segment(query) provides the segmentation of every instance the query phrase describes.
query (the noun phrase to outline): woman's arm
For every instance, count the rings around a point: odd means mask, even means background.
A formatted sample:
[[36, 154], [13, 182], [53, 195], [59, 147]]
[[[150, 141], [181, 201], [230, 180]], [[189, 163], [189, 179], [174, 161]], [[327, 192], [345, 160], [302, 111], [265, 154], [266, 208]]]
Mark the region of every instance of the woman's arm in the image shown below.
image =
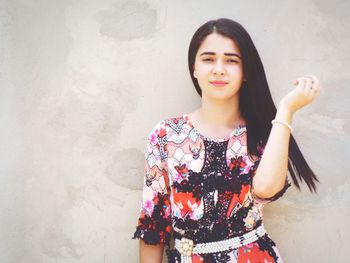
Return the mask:
[[[290, 131], [288, 127], [281, 123], [277, 123], [272, 126], [271, 131], [258, 167], [253, 180], [253, 186], [255, 194], [259, 197], [266, 198], [271, 197], [282, 189], [286, 180], [288, 169], [288, 158], [290, 135]], [[294, 113], [301, 108], [310, 103], [320, 94], [321, 86], [320, 81], [313, 75], [306, 75], [306, 76], [296, 79], [294, 83], [297, 86], [282, 99], [279, 104], [275, 118], [286, 122], [292, 125], [292, 118]]]
[[140, 263], [161, 263], [163, 258], [164, 244], [152, 245], [148, 245], [142, 240], [141, 239], [139, 245], [140, 251]]
[[[258, 167], [255, 175], [253, 179], [253, 184], [254, 192], [258, 197], [265, 198], [269, 198], [273, 196], [283, 188], [287, 176], [288, 168], [288, 155], [290, 136], [290, 131], [288, 127], [281, 123], [277, 123], [272, 126], [271, 131]], [[280, 103], [276, 114], [275, 119], [284, 121], [291, 125], [292, 123], [293, 112], [282, 103]]]

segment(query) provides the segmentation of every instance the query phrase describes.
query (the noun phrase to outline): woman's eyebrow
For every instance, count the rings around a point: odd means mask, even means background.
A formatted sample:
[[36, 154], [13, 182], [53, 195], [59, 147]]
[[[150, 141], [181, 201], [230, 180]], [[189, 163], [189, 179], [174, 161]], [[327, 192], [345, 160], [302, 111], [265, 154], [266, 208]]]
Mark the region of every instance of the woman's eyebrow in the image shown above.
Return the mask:
[[229, 56], [235, 56], [241, 59], [241, 58], [238, 54], [234, 53], [224, 53], [224, 55]]
[[[241, 59], [241, 58], [238, 54], [234, 53], [224, 53], [224, 55], [229, 56], [233, 56], [237, 57]], [[205, 55], [214, 55], [217, 53], [213, 52], [204, 52], [200, 54], [200, 56]]]

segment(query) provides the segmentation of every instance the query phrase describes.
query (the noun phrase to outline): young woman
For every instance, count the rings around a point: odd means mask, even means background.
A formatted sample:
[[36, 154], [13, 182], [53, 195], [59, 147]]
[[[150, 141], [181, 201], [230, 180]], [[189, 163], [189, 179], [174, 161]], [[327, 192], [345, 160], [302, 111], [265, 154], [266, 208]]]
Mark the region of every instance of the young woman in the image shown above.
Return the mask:
[[189, 71], [195, 87], [202, 100], [201, 107], [190, 113], [161, 120], [154, 126], [149, 134], [145, 156], [145, 163], [143, 197], [138, 224], [133, 238], [140, 238], [140, 262], [162, 262], [164, 244], [167, 248], [166, 252], [168, 262], [279, 262], [283, 262], [275, 243], [266, 232], [263, 222], [263, 205], [280, 198], [291, 184], [287, 171], [300, 191], [299, 181], [305, 181], [311, 192], [316, 192], [315, 183], [318, 179], [308, 165], [291, 134], [293, 113], [312, 102], [320, 92], [320, 82], [314, 75], [308, 75], [296, 79], [290, 92], [279, 101], [277, 110], [273, 102], [260, 57], [247, 31], [237, 22], [227, 19], [219, 19], [206, 22], [196, 31], [191, 41], [188, 56]]

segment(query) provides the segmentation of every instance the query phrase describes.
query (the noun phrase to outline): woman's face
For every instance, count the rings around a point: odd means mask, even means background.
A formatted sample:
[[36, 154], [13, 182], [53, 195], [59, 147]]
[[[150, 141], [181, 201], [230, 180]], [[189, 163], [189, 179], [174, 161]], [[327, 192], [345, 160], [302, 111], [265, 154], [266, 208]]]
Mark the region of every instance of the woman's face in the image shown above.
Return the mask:
[[216, 33], [212, 33], [205, 38], [200, 47], [196, 55], [194, 67], [194, 75], [197, 79], [203, 95], [218, 99], [228, 99], [237, 94], [241, 86], [241, 84], [244, 78], [243, 73], [243, 68], [239, 49], [233, 40], [229, 38]]

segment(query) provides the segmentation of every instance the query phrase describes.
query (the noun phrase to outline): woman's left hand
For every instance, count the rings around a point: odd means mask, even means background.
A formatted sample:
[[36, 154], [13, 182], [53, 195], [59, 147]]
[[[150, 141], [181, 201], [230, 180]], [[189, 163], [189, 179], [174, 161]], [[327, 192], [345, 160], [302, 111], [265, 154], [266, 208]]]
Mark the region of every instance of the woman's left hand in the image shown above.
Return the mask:
[[310, 103], [319, 95], [321, 88], [320, 81], [313, 75], [306, 75], [296, 79], [293, 84], [297, 86], [284, 97], [281, 99], [280, 104], [286, 107], [293, 113]]

